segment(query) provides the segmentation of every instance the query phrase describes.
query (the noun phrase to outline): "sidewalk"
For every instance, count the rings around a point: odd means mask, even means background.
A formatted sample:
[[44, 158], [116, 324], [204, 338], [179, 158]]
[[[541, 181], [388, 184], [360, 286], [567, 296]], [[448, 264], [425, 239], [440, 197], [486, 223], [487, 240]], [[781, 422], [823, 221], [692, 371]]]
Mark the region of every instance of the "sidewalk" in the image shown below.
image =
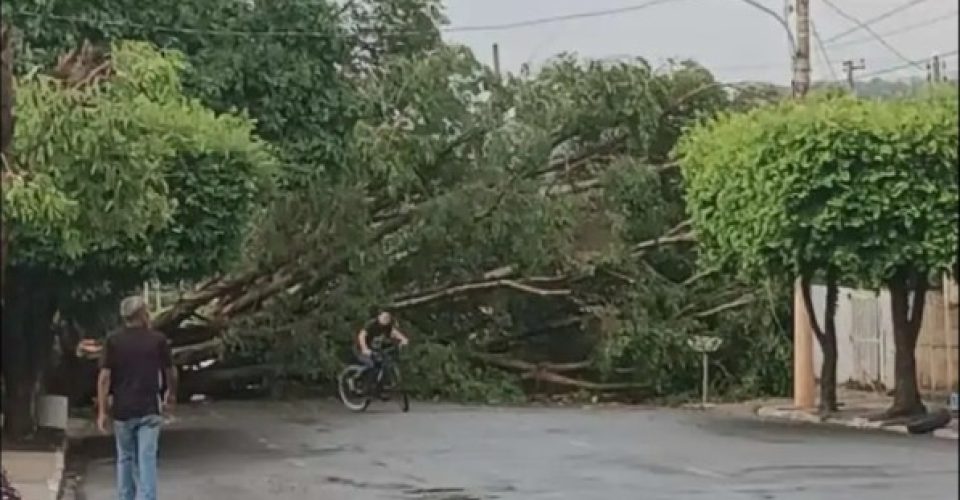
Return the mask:
[[[867, 418], [886, 409], [890, 403], [890, 398], [876, 393], [845, 390], [838, 390], [838, 398], [842, 405], [840, 410], [826, 417], [820, 415], [814, 410], [803, 410], [794, 408], [789, 401], [782, 401], [772, 404], [761, 404], [755, 413], [761, 418], [766, 419], [843, 426], [860, 429], [871, 430], [880, 430], [905, 434], [909, 434], [906, 425], [887, 425], [883, 422], [873, 421]], [[938, 438], [958, 440], [958, 422], [954, 417], [949, 425], [933, 432], [932, 435]], [[928, 408], [932, 409], [943, 405], [927, 402]]]
[[64, 471], [65, 457], [65, 447], [55, 451], [11, 451], [3, 450], [0, 458], [11, 483], [20, 493], [24, 500], [57, 500]]

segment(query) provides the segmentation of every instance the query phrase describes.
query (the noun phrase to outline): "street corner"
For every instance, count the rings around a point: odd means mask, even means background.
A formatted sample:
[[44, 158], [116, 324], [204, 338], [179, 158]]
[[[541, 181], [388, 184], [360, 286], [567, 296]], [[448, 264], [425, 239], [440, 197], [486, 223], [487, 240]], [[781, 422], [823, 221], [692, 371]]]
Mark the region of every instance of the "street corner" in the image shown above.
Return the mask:
[[[822, 415], [813, 411], [781, 406], [763, 406], [756, 411], [758, 417], [764, 420], [830, 425], [862, 430], [883, 431], [906, 435], [912, 434], [906, 425], [889, 423], [868, 418], [863, 416]], [[929, 433], [936, 438], [958, 440], [957, 421], [955, 417], [950, 424]]]

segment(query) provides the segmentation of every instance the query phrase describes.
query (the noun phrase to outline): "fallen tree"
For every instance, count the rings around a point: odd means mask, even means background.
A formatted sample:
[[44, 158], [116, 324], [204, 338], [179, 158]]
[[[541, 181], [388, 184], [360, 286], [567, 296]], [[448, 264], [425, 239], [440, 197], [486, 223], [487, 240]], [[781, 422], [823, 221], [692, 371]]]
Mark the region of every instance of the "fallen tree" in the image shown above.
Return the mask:
[[[413, 375], [423, 395], [490, 397], [514, 392], [525, 377], [574, 389], [595, 390], [643, 385], [637, 392], [660, 394], [694, 390], [699, 379], [696, 356], [684, 346], [688, 335], [710, 331], [727, 337], [730, 351], [717, 358], [732, 376], [717, 378], [717, 390], [746, 385], [750, 391], [775, 391], [786, 380], [777, 361], [769, 367], [751, 367], [748, 357], [785, 360], [769, 304], [734, 300], [751, 292], [728, 276], [702, 272], [696, 261], [696, 237], [686, 222], [678, 169], [668, 156], [683, 125], [733, 105], [706, 69], [688, 63], [665, 75], [655, 75], [643, 60], [614, 64], [559, 57], [535, 76], [498, 79], [464, 48], [442, 44], [438, 31], [417, 44], [383, 44], [375, 37], [365, 38], [362, 57], [326, 61], [301, 83], [298, 54], [310, 53], [311, 44], [271, 39], [291, 58], [267, 59], [260, 48], [250, 48], [250, 60], [226, 73], [226, 80], [258, 82], [253, 88], [273, 89], [290, 102], [265, 102], [257, 92], [240, 95], [227, 81], [214, 97], [201, 91], [196, 97], [248, 110], [285, 162], [278, 189], [259, 212], [238, 259], [224, 258], [205, 280], [155, 317], [155, 324], [172, 338], [178, 361], [192, 363], [208, 356], [233, 364], [278, 367], [278, 376], [326, 382], [339, 367], [359, 324], [379, 307], [392, 307], [425, 355]], [[276, 9], [288, 8], [309, 18], [331, 7], [281, 3], [251, 6], [251, 15], [283, 27]], [[189, 56], [216, 68], [238, 50], [198, 36], [199, 55]], [[513, 369], [504, 365], [503, 358], [558, 367], [588, 359], [593, 367], [585, 371]], [[419, 22], [436, 2], [411, 0], [407, 12]], [[331, 114], [328, 128], [298, 115], [305, 108]], [[343, 67], [335, 82], [319, 82], [335, 64]], [[498, 361], [468, 360], [465, 351], [497, 356]], [[340, 101], [316, 90], [328, 86], [336, 98], [345, 87], [352, 91]], [[756, 342], [742, 332], [757, 328], [765, 331]], [[336, 46], [314, 52], [343, 55]], [[254, 22], [243, 15], [223, 23]], [[401, 32], [406, 19], [385, 32]], [[362, 22], [387, 23], [373, 15]]]

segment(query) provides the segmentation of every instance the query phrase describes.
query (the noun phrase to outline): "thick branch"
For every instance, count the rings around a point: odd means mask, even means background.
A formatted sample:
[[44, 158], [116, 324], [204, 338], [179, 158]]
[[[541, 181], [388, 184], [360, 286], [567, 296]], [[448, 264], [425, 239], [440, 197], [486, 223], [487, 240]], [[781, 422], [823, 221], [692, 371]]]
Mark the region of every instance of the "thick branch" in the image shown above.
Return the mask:
[[756, 297], [751, 294], [748, 294], [728, 303], [722, 304], [704, 311], [696, 313], [692, 316], [699, 319], [705, 318], [719, 313], [725, 311], [753, 303], [756, 301]]
[[175, 365], [186, 365], [195, 364], [208, 359], [216, 359], [221, 357], [223, 353], [223, 341], [219, 338], [215, 338], [198, 344], [184, 346], [173, 349], [173, 360]]
[[525, 379], [535, 380], [592, 391], [612, 391], [636, 389], [648, 389], [649, 385], [630, 383], [598, 383], [576, 379], [555, 373], [561, 371], [574, 371], [589, 368], [590, 362], [584, 361], [575, 363], [559, 364], [544, 363], [538, 364], [481, 353], [471, 352], [467, 356], [482, 362], [506, 369], [525, 372], [520, 376]]
[[517, 281], [506, 279], [492, 280], [458, 285], [412, 297], [396, 301], [390, 305], [390, 309], [399, 310], [419, 306], [439, 300], [466, 293], [499, 288], [508, 288], [530, 294], [541, 296], [561, 296], [570, 295], [571, 291], [567, 289], [542, 289]]
[[673, 235], [669, 235], [645, 241], [638, 244], [633, 248], [634, 256], [640, 256], [650, 249], [665, 245], [671, 245], [687, 243], [694, 243], [697, 241], [695, 232], [691, 231], [691, 232]]
[[[607, 141], [603, 143], [586, 148], [573, 156], [557, 159], [549, 163], [546, 167], [536, 170], [532, 174], [533, 177], [538, 177], [551, 172], [575, 169], [590, 162], [593, 157], [614, 152], [624, 141], [626, 136], [622, 136], [615, 139]], [[570, 138], [559, 142], [564, 142]]]
[[715, 273], [717, 271], [714, 269], [709, 269], [707, 270], [698, 272], [682, 282], [682, 286], [688, 286], [698, 281]]

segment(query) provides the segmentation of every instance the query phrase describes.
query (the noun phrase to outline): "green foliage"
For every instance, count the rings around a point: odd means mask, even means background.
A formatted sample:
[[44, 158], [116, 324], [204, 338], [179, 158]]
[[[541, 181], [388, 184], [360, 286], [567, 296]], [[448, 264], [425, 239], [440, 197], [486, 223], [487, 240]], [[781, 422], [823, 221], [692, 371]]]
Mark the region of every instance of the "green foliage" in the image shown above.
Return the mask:
[[[480, 363], [463, 353], [470, 349], [533, 360], [595, 360], [589, 368], [572, 376], [654, 384], [664, 392], [693, 392], [699, 383], [697, 362], [684, 343], [693, 332], [722, 331], [731, 348], [721, 361], [730, 374], [717, 378], [718, 389], [754, 392], [778, 389], [782, 352], [769, 307], [758, 305], [695, 321], [688, 316], [750, 291], [722, 275], [692, 288], [679, 284], [698, 272], [695, 251], [688, 247], [653, 249], [641, 257], [631, 251], [633, 245], [657, 237], [684, 220], [681, 180], [675, 169], [650, 166], [665, 161], [682, 130], [734, 104], [706, 69], [687, 61], [656, 75], [642, 59], [611, 64], [562, 55], [534, 76], [499, 80], [466, 49], [442, 43], [439, 26], [444, 21], [438, 0], [361, 1], [348, 4], [295, 0], [247, 3], [224, 0], [131, 4], [129, 0], [20, 2], [13, 16], [25, 31], [24, 61], [45, 60], [82, 36], [101, 43], [130, 37], [181, 50], [188, 64], [183, 75], [181, 112], [191, 116], [199, 131], [180, 123], [168, 143], [174, 152], [158, 164], [157, 177], [168, 191], [164, 223], [137, 240], [119, 236], [114, 245], [88, 249], [81, 265], [73, 266], [74, 304], [126, 291], [147, 273], [168, 280], [198, 277], [224, 268], [264, 274], [247, 292], [254, 298], [264, 283], [281, 289], [230, 322], [228, 362], [275, 364], [288, 376], [328, 381], [346, 359], [357, 328], [379, 308], [427, 292], [485, 280], [490, 271], [506, 269], [514, 279], [565, 277], [544, 287], [565, 287], [571, 294], [546, 297], [515, 290], [485, 288], [398, 309], [402, 327], [415, 339], [406, 367], [407, 378], [419, 396], [461, 400], [513, 401], [522, 396], [521, 377]], [[265, 173], [266, 151], [275, 152], [283, 169], [278, 192], [260, 188]], [[198, 109], [241, 110], [252, 119], [222, 124]], [[311, 32], [314, 36], [226, 36], [223, 32]], [[74, 209], [67, 203], [33, 212], [54, 220]], [[26, 15], [30, 10], [84, 18], [83, 22]], [[232, 132], [216, 140], [199, 133], [211, 127]], [[747, 362], [758, 355], [773, 360], [766, 368]], [[232, 259], [239, 237], [244, 237], [242, 259]], [[270, 145], [240, 140], [254, 132]], [[263, 193], [272, 197], [258, 210]], [[155, 30], [154, 24], [183, 30]]]
[[609, 167], [603, 178], [604, 194], [609, 216], [613, 218], [621, 229], [622, 236], [627, 243], [638, 243], [658, 236], [665, 233], [669, 224], [679, 222], [668, 217], [668, 205], [671, 201], [666, 199], [661, 176], [654, 168], [630, 158], [624, 158]]
[[[132, 57], [148, 49], [140, 45], [130, 44], [116, 47], [118, 71], [113, 83], [67, 89], [57, 80], [39, 74], [19, 83], [16, 132], [17, 154], [16, 163], [36, 177], [36, 186], [28, 180], [6, 193], [5, 204], [10, 208], [4, 214], [17, 229], [19, 242], [34, 240], [54, 256], [63, 252], [70, 258], [94, 245], [107, 245], [163, 225], [169, 217], [171, 209], [162, 172], [163, 163], [175, 155], [175, 150], [156, 127], [156, 120], [175, 110], [170, 104], [152, 98], [173, 91], [163, 77], [144, 81], [143, 74], [154, 70], [161, 74], [177, 69], [180, 62], [174, 57], [152, 59], [152, 68], [143, 65], [123, 66]], [[20, 245], [13, 246], [12, 263], [32, 258], [30, 246]], [[30, 214], [60, 214], [45, 219]], [[62, 223], [51, 227], [47, 222]]]
[[496, 369], [475, 364], [467, 360], [457, 352], [456, 348], [439, 344], [431, 344], [427, 343], [413, 346], [403, 357], [405, 361], [401, 363], [405, 382], [414, 392], [415, 397], [462, 402], [480, 401], [493, 404], [515, 403], [523, 400], [524, 396], [519, 384], [519, 378]]
[[5, 216], [15, 229], [10, 262], [12, 266], [62, 273], [67, 280], [58, 307], [94, 322], [101, 309], [92, 303], [126, 293], [150, 276], [168, 279], [196, 279], [223, 269], [240, 245], [249, 220], [269, 190], [276, 166], [268, 147], [253, 136], [253, 124], [246, 117], [219, 115], [182, 96], [178, 74], [185, 69], [180, 54], [160, 51], [143, 42], [116, 43], [110, 53], [114, 74], [107, 80], [90, 87], [68, 88], [51, 77], [36, 75], [19, 83], [16, 163], [30, 172], [5, 193]]
[[[19, 1], [10, 15], [21, 33], [21, 49], [16, 60], [22, 67], [50, 65], [56, 57], [86, 39], [98, 45], [123, 40], [143, 40], [184, 53], [191, 66], [184, 76], [184, 92], [219, 114], [245, 110], [256, 123], [256, 134], [273, 144], [286, 173], [283, 183], [300, 184], [326, 170], [336, 172], [343, 161], [344, 139], [355, 118], [349, 82], [341, 77], [339, 67], [349, 64], [356, 33], [348, 32], [337, 16], [340, 9], [334, 2], [293, 0], [245, 2], [230, 0], [202, 0], [188, 2], [165, 0], [144, 4], [127, 0], [79, 1], [75, 0]], [[274, 32], [308, 33], [302, 36], [280, 36]]]
[[657, 129], [651, 144], [650, 157], [654, 162], [665, 162], [684, 129], [701, 119], [713, 116], [728, 106], [728, 97], [723, 85], [715, 80], [713, 76], [707, 69], [692, 61], [671, 62], [671, 69], [665, 73], [658, 75], [654, 82], [655, 95], [663, 111], [659, 115]]
[[353, 52], [352, 67], [357, 71], [362, 73], [379, 71], [384, 58], [401, 57], [416, 57], [426, 52], [437, 49], [443, 46], [439, 25], [446, 23], [441, 0], [379, 0], [375, 1], [349, 2], [346, 20], [347, 29], [357, 38], [358, 42]]
[[518, 84], [515, 94], [515, 116], [519, 122], [539, 128], [548, 134], [552, 147], [570, 139], [581, 145], [612, 140], [623, 141], [628, 151], [643, 155], [648, 152], [650, 139], [660, 113], [660, 104], [655, 95], [649, 66], [641, 58], [635, 61], [611, 63], [578, 59], [571, 55], [564, 55], [556, 58], [543, 67], [536, 77]]
[[691, 131], [678, 148], [683, 163], [689, 207], [707, 262], [740, 269], [745, 276], [797, 276], [802, 271], [836, 266], [853, 283], [877, 286], [898, 268], [909, 267], [927, 272], [949, 270], [956, 260], [957, 225], [957, 97], [952, 91], [912, 99], [884, 102], [825, 97], [808, 103], [786, 103], [739, 115], [727, 115]]
[[[649, 165], [655, 148], [661, 157], [680, 129], [714, 113], [724, 95], [701, 67], [678, 68], [692, 75], [653, 76], [643, 61], [612, 65], [561, 58], [535, 76], [496, 83], [465, 48], [443, 46], [412, 57], [385, 57], [356, 89], [362, 117], [351, 132], [348, 176], [293, 191], [272, 207], [250, 238], [248, 266], [274, 266], [294, 258], [313, 272], [301, 285], [267, 303], [260, 312], [234, 323], [230, 337], [244, 358], [279, 365], [290, 373], [323, 379], [331, 376], [348, 356], [357, 329], [377, 308], [412, 295], [477, 281], [490, 270], [507, 268], [521, 276], [573, 275], [575, 300], [540, 298], [509, 290], [478, 291], [399, 310], [403, 328], [415, 341], [406, 366], [408, 383], [421, 396], [451, 399], [512, 401], [522, 392], [518, 378], [468, 358], [461, 351], [491, 349], [511, 356], [540, 359], [596, 359], [589, 373], [611, 382], [651, 382], [659, 392], [694, 393], [699, 382], [699, 358], [691, 354], [685, 340], [694, 333], [720, 331], [731, 347], [720, 361], [731, 374], [717, 376], [717, 390], [754, 394], [781, 389], [786, 358], [776, 314], [765, 304], [703, 320], [690, 320], [690, 313], [716, 306], [750, 290], [722, 276], [691, 289], [678, 283], [698, 272], [692, 248], [654, 250], [640, 260], [628, 250], [635, 244], [661, 235], [685, 217], [676, 171]], [[621, 327], [588, 328], [597, 307], [609, 311]], [[630, 287], [598, 279], [611, 266], [636, 281]], [[584, 319], [567, 329], [554, 330], [548, 325], [578, 314]], [[580, 194], [555, 194], [581, 181], [595, 186]], [[690, 88], [706, 92], [676, 108], [669, 104], [690, 92]], [[381, 237], [382, 228], [398, 220], [408, 221]], [[750, 362], [756, 354], [771, 361], [764, 368]], [[587, 232], [607, 235], [588, 242]]]

